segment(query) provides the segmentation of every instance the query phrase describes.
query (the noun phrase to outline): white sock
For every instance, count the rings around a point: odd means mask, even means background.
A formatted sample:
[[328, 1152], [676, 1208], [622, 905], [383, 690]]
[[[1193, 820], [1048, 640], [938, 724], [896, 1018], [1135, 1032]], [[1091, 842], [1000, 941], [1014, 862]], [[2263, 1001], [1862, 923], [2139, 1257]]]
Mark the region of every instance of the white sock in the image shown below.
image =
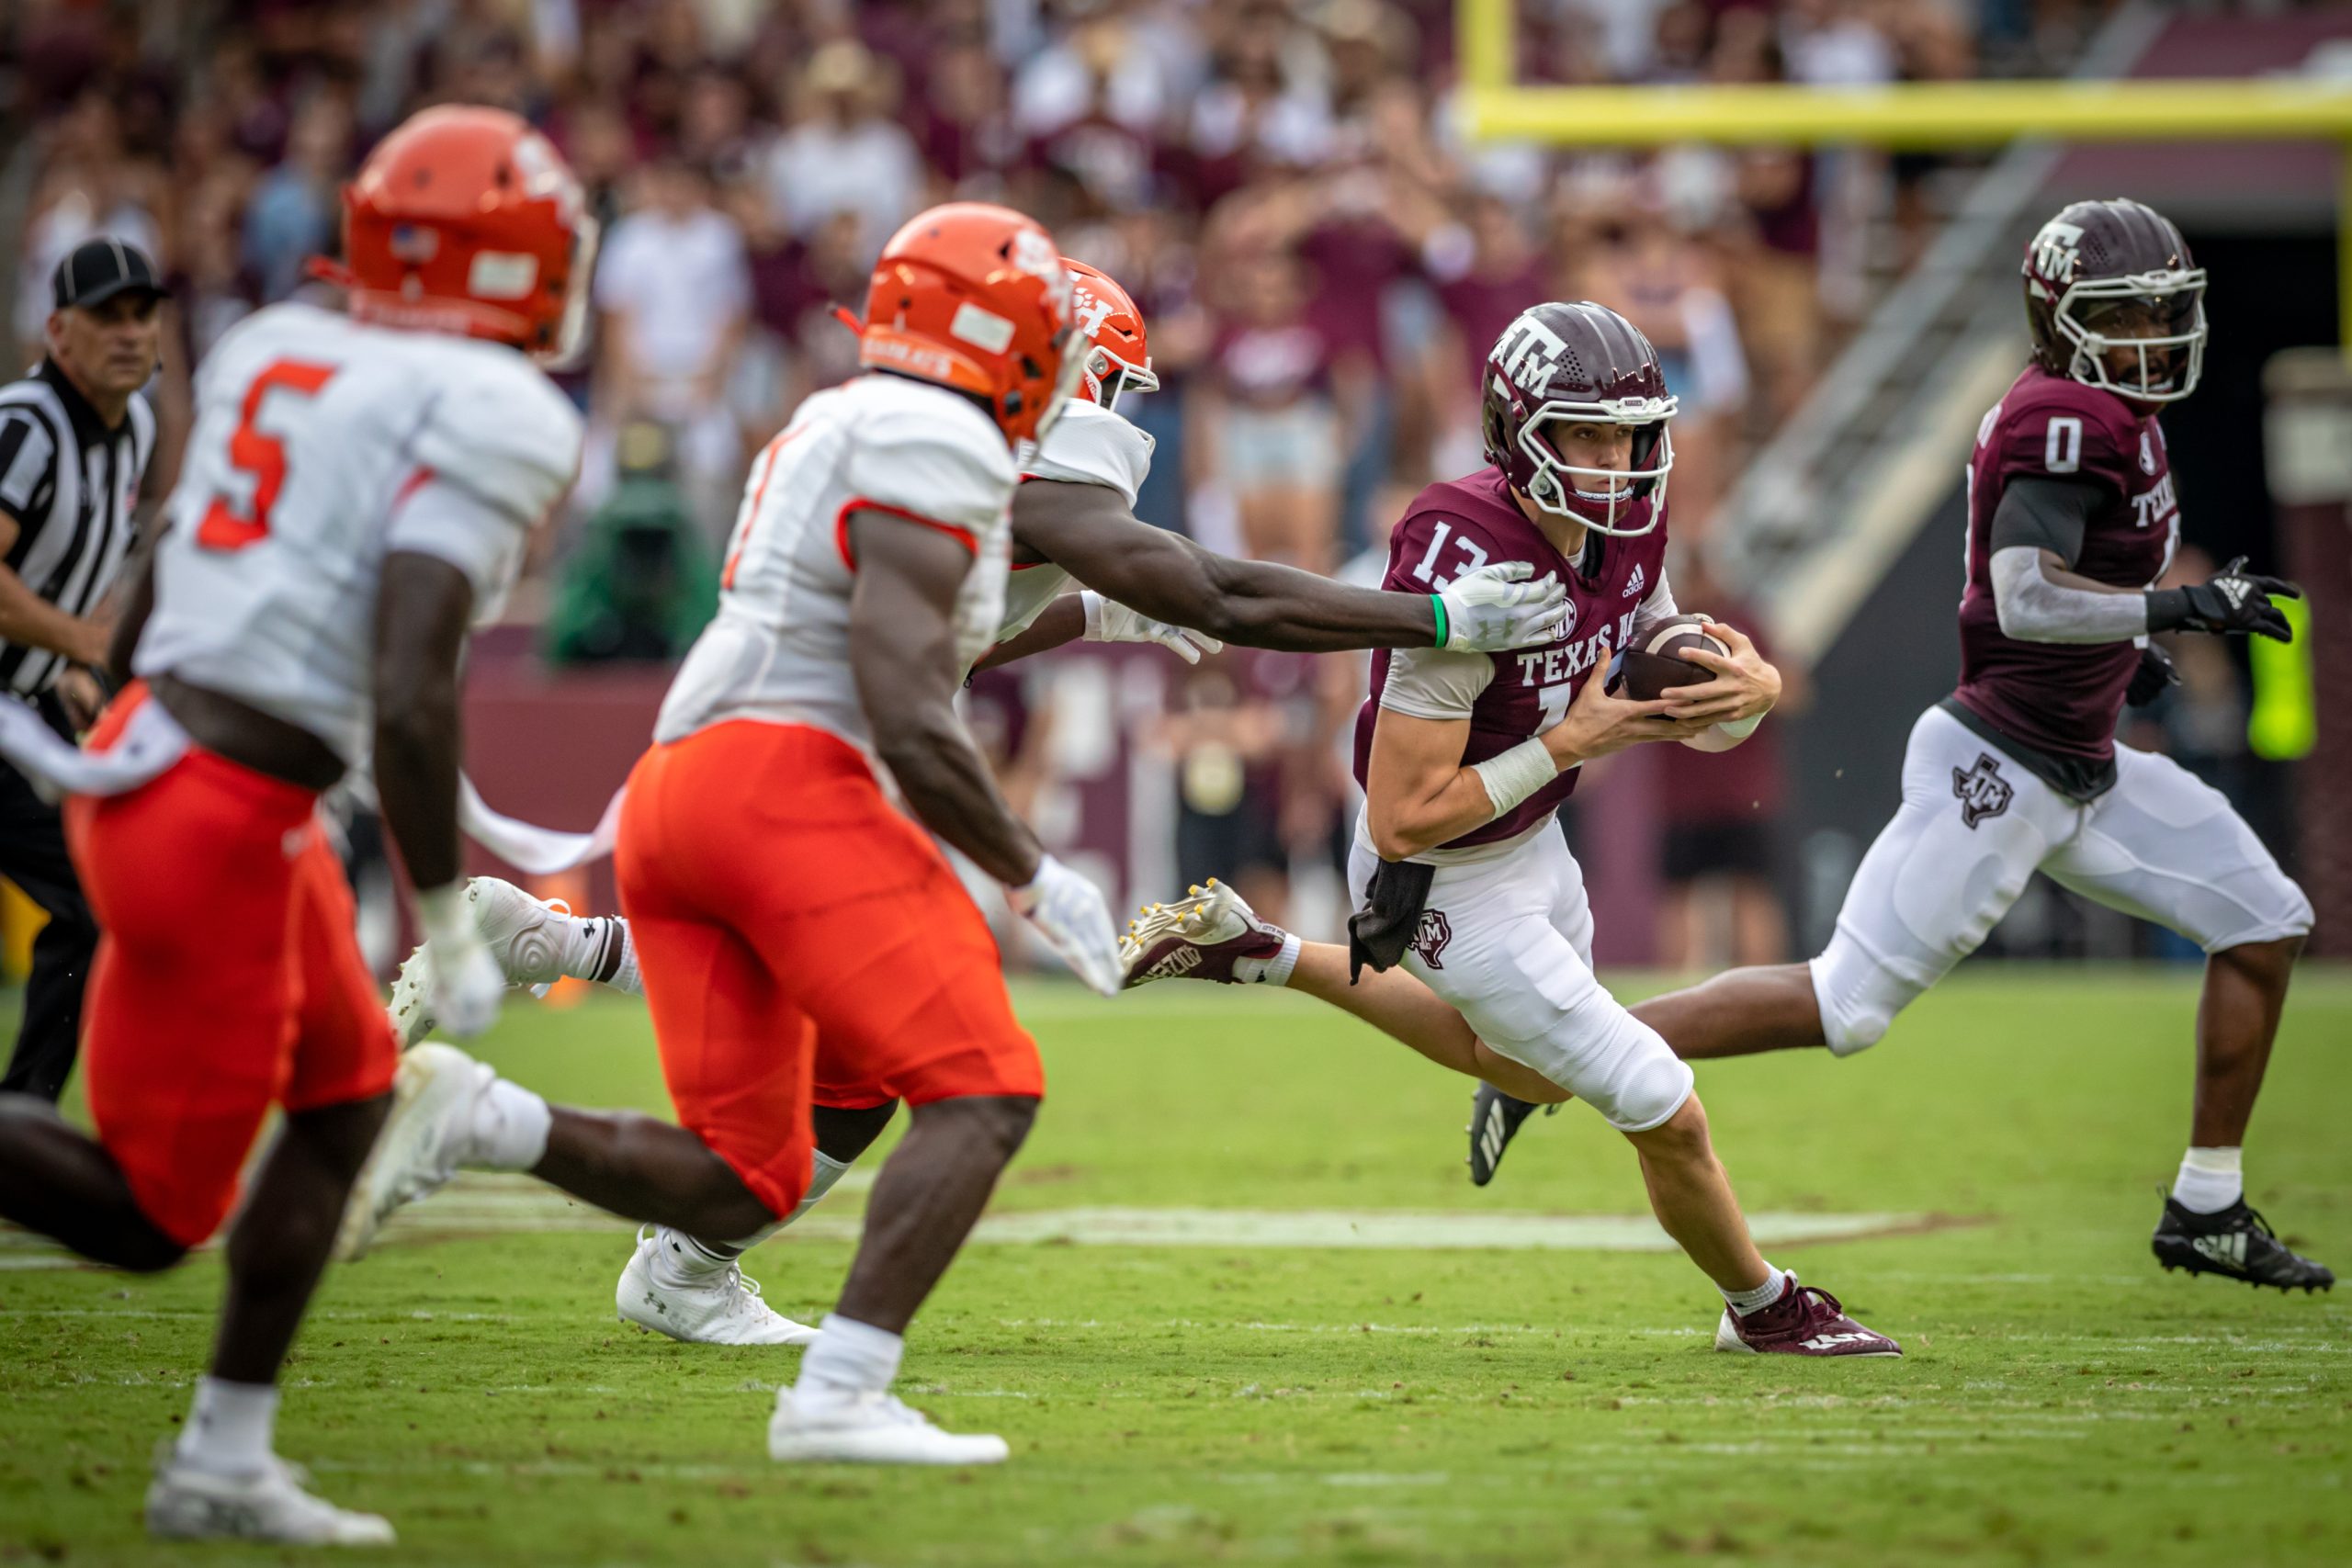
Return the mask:
[[563, 974], [630, 994], [641, 994], [642, 986], [627, 919], [617, 916], [576, 918], [570, 924], [566, 951], [561, 966]]
[[887, 1391], [898, 1373], [903, 1354], [903, 1337], [830, 1312], [821, 1323], [820, 1336], [805, 1354], [797, 1382], [790, 1392], [794, 1402], [805, 1409], [835, 1403], [866, 1393]]
[[851, 1168], [850, 1163], [836, 1159], [819, 1150], [812, 1153], [812, 1178], [806, 1193], [790, 1215], [785, 1217], [779, 1225], [787, 1225], [799, 1220], [820, 1202]]
[[272, 1452], [275, 1414], [280, 1394], [275, 1386], [230, 1382], [205, 1375], [198, 1380], [189, 1418], [175, 1444], [175, 1460], [199, 1471], [220, 1475], [251, 1474], [266, 1468]]
[[696, 1239], [665, 1226], [656, 1228], [657, 1250], [653, 1271], [658, 1283], [684, 1284], [706, 1279], [739, 1259], [742, 1254], [803, 1216], [821, 1200], [850, 1168], [850, 1164], [812, 1150], [812, 1179], [805, 1196], [792, 1213], [742, 1241], [715, 1244]]
[[496, 1077], [474, 1103], [469, 1132], [471, 1143], [470, 1157], [461, 1163], [504, 1170], [530, 1170], [543, 1158], [551, 1126], [551, 1111], [544, 1098], [506, 1079]]
[[708, 1244], [665, 1225], [655, 1229], [656, 1250], [651, 1270], [657, 1283], [674, 1286], [698, 1283], [722, 1271], [740, 1258], [742, 1249], [728, 1244]]
[[2190, 1146], [2184, 1155], [2170, 1196], [2185, 1209], [2199, 1213], [2211, 1213], [2229, 1208], [2243, 1199], [2242, 1146]]
[[1295, 933], [1287, 933], [1280, 953], [1266, 959], [1243, 958], [1236, 961], [1234, 972], [1237, 980], [1245, 983], [1270, 983], [1279, 986], [1287, 986], [1298, 960], [1302, 945], [1301, 940]]
[[1736, 1314], [1745, 1316], [1769, 1306], [1779, 1300], [1792, 1276], [1770, 1265], [1767, 1262], [1768, 1277], [1763, 1282], [1751, 1290], [1744, 1292], [1721, 1291], [1725, 1302]]

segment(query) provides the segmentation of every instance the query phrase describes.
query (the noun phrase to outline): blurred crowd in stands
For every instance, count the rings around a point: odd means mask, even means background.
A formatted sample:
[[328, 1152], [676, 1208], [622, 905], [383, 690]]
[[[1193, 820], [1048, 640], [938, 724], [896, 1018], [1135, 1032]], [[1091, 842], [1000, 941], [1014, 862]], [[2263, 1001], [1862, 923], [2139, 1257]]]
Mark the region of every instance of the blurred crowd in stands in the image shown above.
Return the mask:
[[[851, 372], [855, 345], [831, 309], [861, 300], [870, 259], [902, 219], [950, 194], [1003, 200], [1040, 216], [1071, 254], [1119, 277], [1145, 308], [1162, 391], [1125, 407], [1159, 443], [1140, 514], [1223, 550], [1374, 577], [1387, 522], [1412, 490], [1479, 463], [1475, 368], [1501, 326], [1536, 298], [1598, 298], [1626, 312], [1659, 345], [1681, 403], [1670, 498], [1678, 539], [1702, 537], [1742, 454], [1799, 402], [1846, 326], [1916, 251], [1945, 194], [1937, 159], [1690, 148], [1641, 156], [1464, 142], [1455, 115], [1453, 6], [1430, 0], [18, 0], [0, 27], [0, 102], [16, 152], [0, 178], [0, 233], [19, 232], [11, 327], [20, 360], [37, 341], [54, 259], [96, 231], [136, 239], [172, 276], [181, 334], [159, 389], [168, 433], [154, 478], [168, 484], [187, 367], [246, 311], [306, 288], [305, 260], [335, 245], [338, 186], [374, 139], [420, 105], [455, 99], [510, 106], [546, 130], [586, 182], [605, 223], [593, 356], [567, 383], [592, 416], [581, 492], [517, 602], [558, 660], [662, 659], [682, 650], [715, 596], [710, 565], [748, 459], [803, 396]], [[2109, 0], [1518, 0], [1521, 74], [1548, 82], [1858, 84], [2063, 69]], [[1236, 655], [1171, 679], [1174, 700], [1142, 737], [1177, 775], [1179, 871], [1262, 872], [1254, 889], [1278, 908], [1290, 866], [1321, 856], [1350, 808], [1337, 736], [1360, 690], [1361, 660]], [[1691, 822], [1770, 816], [1772, 766], [1759, 749], [1746, 782], [1688, 807]], [[1781, 941], [1752, 886], [1732, 904], [1742, 956], [1767, 956]], [[1022, 716], [998, 726], [1013, 782], [1034, 791], [1043, 751]]]

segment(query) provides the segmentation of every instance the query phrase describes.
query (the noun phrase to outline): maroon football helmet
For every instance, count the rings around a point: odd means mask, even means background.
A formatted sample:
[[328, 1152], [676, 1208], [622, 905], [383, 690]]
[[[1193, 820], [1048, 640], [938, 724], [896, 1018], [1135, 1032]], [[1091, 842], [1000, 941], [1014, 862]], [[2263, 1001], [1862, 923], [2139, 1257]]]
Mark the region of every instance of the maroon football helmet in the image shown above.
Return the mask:
[[[1513, 487], [1544, 511], [1614, 537], [1645, 535], [1658, 525], [1673, 457], [1668, 424], [1679, 404], [1668, 389], [1657, 354], [1645, 335], [1619, 314], [1602, 305], [1588, 302], [1546, 302], [1525, 310], [1504, 331], [1487, 358], [1482, 396], [1485, 454]], [[1576, 423], [1624, 424], [1634, 431], [1629, 468], [1621, 471], [1576, 466], [1566, 462], [1551, 429]]]
[[[2072, 203], [2042, 226], [2027, 248], [2021, 271], [2035, 360], [2044, 370], [2147, 404], [2169, 402], [2190, 395], [2200, 379], [2208, 330], [2203, 306], [2207, 274], [2195, 265], [2178, 227], [2143, 204], [2125, 198]], [[2136, 350], [2137, 378], [2117, 379], [2108, 357], [2116, 349]]]

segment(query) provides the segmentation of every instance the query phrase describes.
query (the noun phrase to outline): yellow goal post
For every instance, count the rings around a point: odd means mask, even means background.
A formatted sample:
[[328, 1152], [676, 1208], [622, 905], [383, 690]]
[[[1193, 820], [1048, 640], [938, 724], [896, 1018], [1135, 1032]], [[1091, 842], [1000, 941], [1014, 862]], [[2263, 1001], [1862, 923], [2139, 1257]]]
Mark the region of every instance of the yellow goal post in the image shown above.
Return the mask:
[[2352, 84], [2291, 78], [2227, 79], [1981, 81], [1819, 88], [1792, 84], [1572, 87], [1519, 84], [1514, 61], [1515, 0], [1455, 0], [1457, 46], [1466, 126], [1474, 138], [1604, 147], [1637, 147], [1685, 142], [1804, 145], [1859, 143], [1903, 151], [1993, 146], [2027, 136], [2081, 142], [2321, 139], [2335, 141], [2341, 152], [2336, 197], [2340, 345], [2352, 360]]

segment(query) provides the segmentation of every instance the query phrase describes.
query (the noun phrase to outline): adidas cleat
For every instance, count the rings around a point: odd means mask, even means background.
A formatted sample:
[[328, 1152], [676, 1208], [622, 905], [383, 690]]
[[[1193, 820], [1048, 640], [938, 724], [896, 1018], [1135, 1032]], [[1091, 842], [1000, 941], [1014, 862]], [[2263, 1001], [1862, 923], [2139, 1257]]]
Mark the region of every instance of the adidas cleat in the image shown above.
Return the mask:
[[2193, 1273], [2212, 1273], [2256, 1286], [2305, 1291], [2332, 1290], [2335, 1276], [2325, 1266], [2301, 1257], [2281, 1242], [2264, 1217], [2242, 1200], [2211, 1215], [2189, 1211], [2167, 1196], [2163, 1216], [2152, 1237], [2152, 1251], [2166, 1271], [2183, 1268]]
[[1506, 1150], [1530, 1115], [1541, 1108], [1547, 1116], [1558, 1112], [1557, 1103], [1541, 1106], [1511, 1096], [1491, 1085], [1481, 1081], [1475, 1092], [1472, 1122], [1465, 1129], [1470, 1140], [1469, 1164], [1473, 1184], [1482, 1187], [1491, 1182]]
[[1745, 1315], [1725, 1305], [1714, 1339], [1716, 1350], [1750, 1354], [1774, 1353], [1822, 1357], [1899, 1358], [1903, 1353], [1898, 1343], [1848, 1316], [1836, 1297], [1818, 1288], [1800, 1285], [1792, 1273], [1778, 1302]]
[[1240, 984], [1235, 966], [1243, 960], [1272, 961], [1282, 953], [1290, 934], [1259, 918], [1233, 888], [1213, 878], [1204, 886], [1194, 885], [1186, 899], [1144, 906], [1119, 943], [1127, 988], [1159, 980], [1182, 978]]

